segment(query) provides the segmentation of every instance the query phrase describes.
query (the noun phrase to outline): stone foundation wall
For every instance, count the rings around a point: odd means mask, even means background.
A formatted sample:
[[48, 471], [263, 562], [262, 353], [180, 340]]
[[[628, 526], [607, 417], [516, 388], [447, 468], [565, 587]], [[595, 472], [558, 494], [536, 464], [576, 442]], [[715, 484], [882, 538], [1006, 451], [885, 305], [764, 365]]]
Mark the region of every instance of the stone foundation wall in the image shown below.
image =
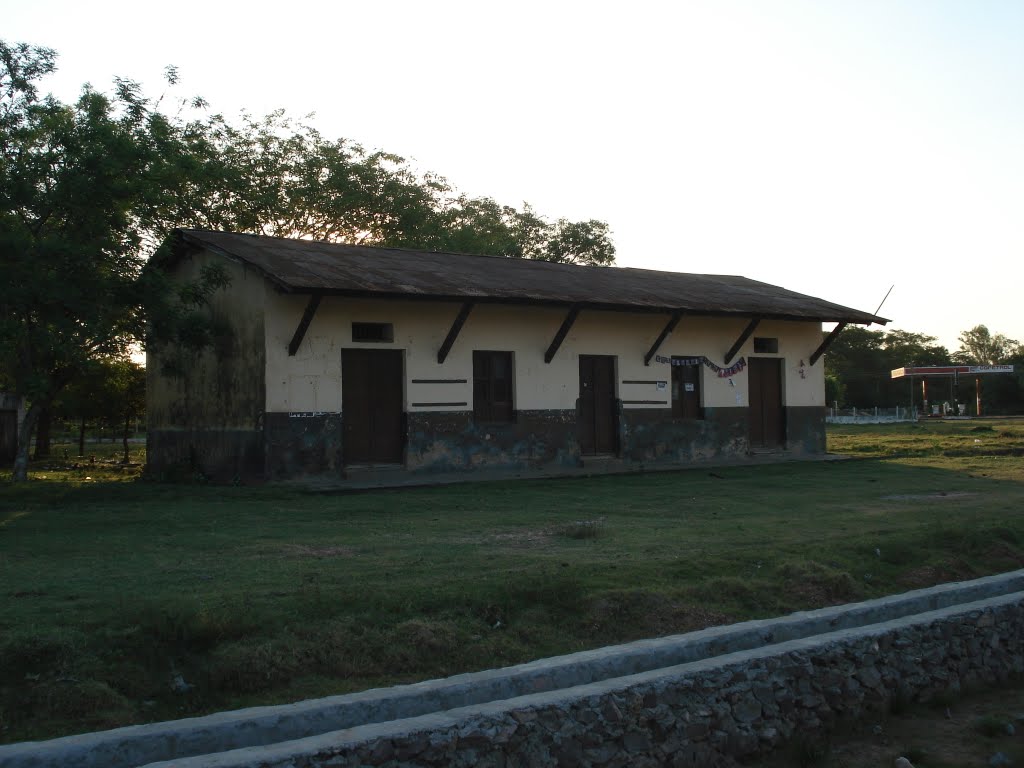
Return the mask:
[[263, 431], [259, 429], [247, 430], [222, 429], [218, 430], [188, 429], [150, 429], [147, 433], [147, 467], [154, 477], [171, 479], [201, 475], [222, 482], [229, 482], [233, 480], [258, 480], [264, 477]]
[[580, 453], [576, 435], [576, 412], [571, 410], [555, 410], [537, 411], [519, 410], [513, 422], [476, 424], [470, 411], [408, 413], [407, 469], [418, 473], [457, 472], [484, 469], [509, 470], [557, 470], [579, 465]]
[[[471, 412], [417, 412], [408, 414], [407, 466], [410, 471], [426, 473], [490, 469], [559, 471], [580, 466], [582, 459], [578, 438], [577, 413], [571, 409], [545, 411], [517, 411], [515, 422], [504, 424], [475, 424]], [[685, 465], [708, 460], [743, 456], [749, 448], [746, 408], [707, 408], [702, 419], [676, 419], [667, 409], [623, 409], [619, 415], [618, 453], [625, 464], [623, 469], [642, 469], [644, 465]], [[823, 420], [819, 431], [822, 436], [820, 452], [824, 453]]]
[[826, 440], [825, 423], [826, 411], [825, 407], [807, 406], [786, 406], [784, 410], [787, 449], [793, 453], [805, 455], [824, 454], [826, 450]]
[[893, 698], [922, 701], [975, 684], [997, 683], [1024, 673], [1024, 595], [1019, 593], [855, 629], [845, 630], [591, 684], [392, 722], [361, 726], [291, 742], [157, 764], [187, 768], [259, 765], [268, 768], [317, 768], [372, 765], [399, 768], [414, 766], [652, 766], [724, 766], [771, 751], [798, 735], [805, 737], [868, 711], [885, 710]]
[[685, 464], [724, 458], [733, 458], [746, 454], [749, 449], [747, 408], [708, 407], [703, 410], [703, 419], [686, 419], [674, 417], [664, 409], [630, 409], [622, 411], [622, 457], [633, 464]]

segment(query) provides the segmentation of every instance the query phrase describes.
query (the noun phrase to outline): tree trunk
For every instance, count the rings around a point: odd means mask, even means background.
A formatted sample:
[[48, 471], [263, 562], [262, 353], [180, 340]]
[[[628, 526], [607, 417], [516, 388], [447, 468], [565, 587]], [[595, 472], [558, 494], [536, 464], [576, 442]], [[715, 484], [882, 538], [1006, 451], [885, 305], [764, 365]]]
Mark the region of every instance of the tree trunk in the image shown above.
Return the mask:
[[40, 410], [36, 427], [35, 459], [46, 458], [50, 456], [51, 440], [52, 408], [47, 407]]
[[13, 470], [13, 482], [19, 482], [28, 481], [28, 470], [30, 446], [31, 439], [40, 413], [43, 408], [42, 404], [34, 402], [27, 410], [20, 426], [18, 437], [18, 445]]
[[130, 410], [126, 409], [125, 414], [123, 436], [123, 458], [122, 463], [125, 465], [129, 464], [129, 437], [131, 421], [130, 417], [131, 415]]
[[84, 457], [85, 453], [84, 452], [86, 436], [86, 420], [83, 416], [80, 423], [79, 444], [79, 451], [78, 453], [79, 457]]

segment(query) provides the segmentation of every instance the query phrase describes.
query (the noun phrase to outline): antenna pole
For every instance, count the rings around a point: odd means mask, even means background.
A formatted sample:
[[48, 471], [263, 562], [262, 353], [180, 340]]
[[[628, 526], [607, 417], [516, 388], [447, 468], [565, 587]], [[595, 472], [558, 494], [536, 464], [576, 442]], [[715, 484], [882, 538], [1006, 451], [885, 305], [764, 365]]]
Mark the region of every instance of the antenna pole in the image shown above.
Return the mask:
[[884, 296], [882, 301], [879, 305], [874, 314], [877, 315], [881, 308], [884, 304], [891, 292], [895, 286], [895, 284], [893, 284]]

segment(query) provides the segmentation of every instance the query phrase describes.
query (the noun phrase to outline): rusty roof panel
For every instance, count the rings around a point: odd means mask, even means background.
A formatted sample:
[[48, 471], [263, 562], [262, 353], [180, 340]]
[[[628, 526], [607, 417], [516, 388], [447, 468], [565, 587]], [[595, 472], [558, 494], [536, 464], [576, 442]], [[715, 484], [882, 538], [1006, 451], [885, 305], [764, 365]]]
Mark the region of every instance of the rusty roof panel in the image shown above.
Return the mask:
[[179, 242], [220, 251], [256, 267], [284, 291], [399, 297], [584, 306], [633, 311], [681, 311], [694, 314], [727, 314], [868, 324], [889, 322], [884, 318], [739, 276], [680, 273], [630, 268], [571, 265], [523, 259], [347, 245], [335, 243], [196, 230], [176, 230]]

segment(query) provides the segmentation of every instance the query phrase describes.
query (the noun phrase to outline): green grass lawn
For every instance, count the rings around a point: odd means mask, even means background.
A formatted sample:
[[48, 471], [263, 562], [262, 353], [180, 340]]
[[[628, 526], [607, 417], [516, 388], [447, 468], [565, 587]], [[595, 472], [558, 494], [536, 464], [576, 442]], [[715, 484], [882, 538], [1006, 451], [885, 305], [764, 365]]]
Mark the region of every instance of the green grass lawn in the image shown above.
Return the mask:
[[828, 448], [870, 459], [562, 480], [505, 482], [330, 495], [285, 488], [154, 484], [98, 454], [94, 462], [57, 458], [35, 467], [35, 480], [23, 485], [0, 484], [0, 742], [51, 736], [259, 703], [273, 703], [496, 666], [618, 642], [885, 594], [1024, 566], [1024, 421], [836, 428]]

